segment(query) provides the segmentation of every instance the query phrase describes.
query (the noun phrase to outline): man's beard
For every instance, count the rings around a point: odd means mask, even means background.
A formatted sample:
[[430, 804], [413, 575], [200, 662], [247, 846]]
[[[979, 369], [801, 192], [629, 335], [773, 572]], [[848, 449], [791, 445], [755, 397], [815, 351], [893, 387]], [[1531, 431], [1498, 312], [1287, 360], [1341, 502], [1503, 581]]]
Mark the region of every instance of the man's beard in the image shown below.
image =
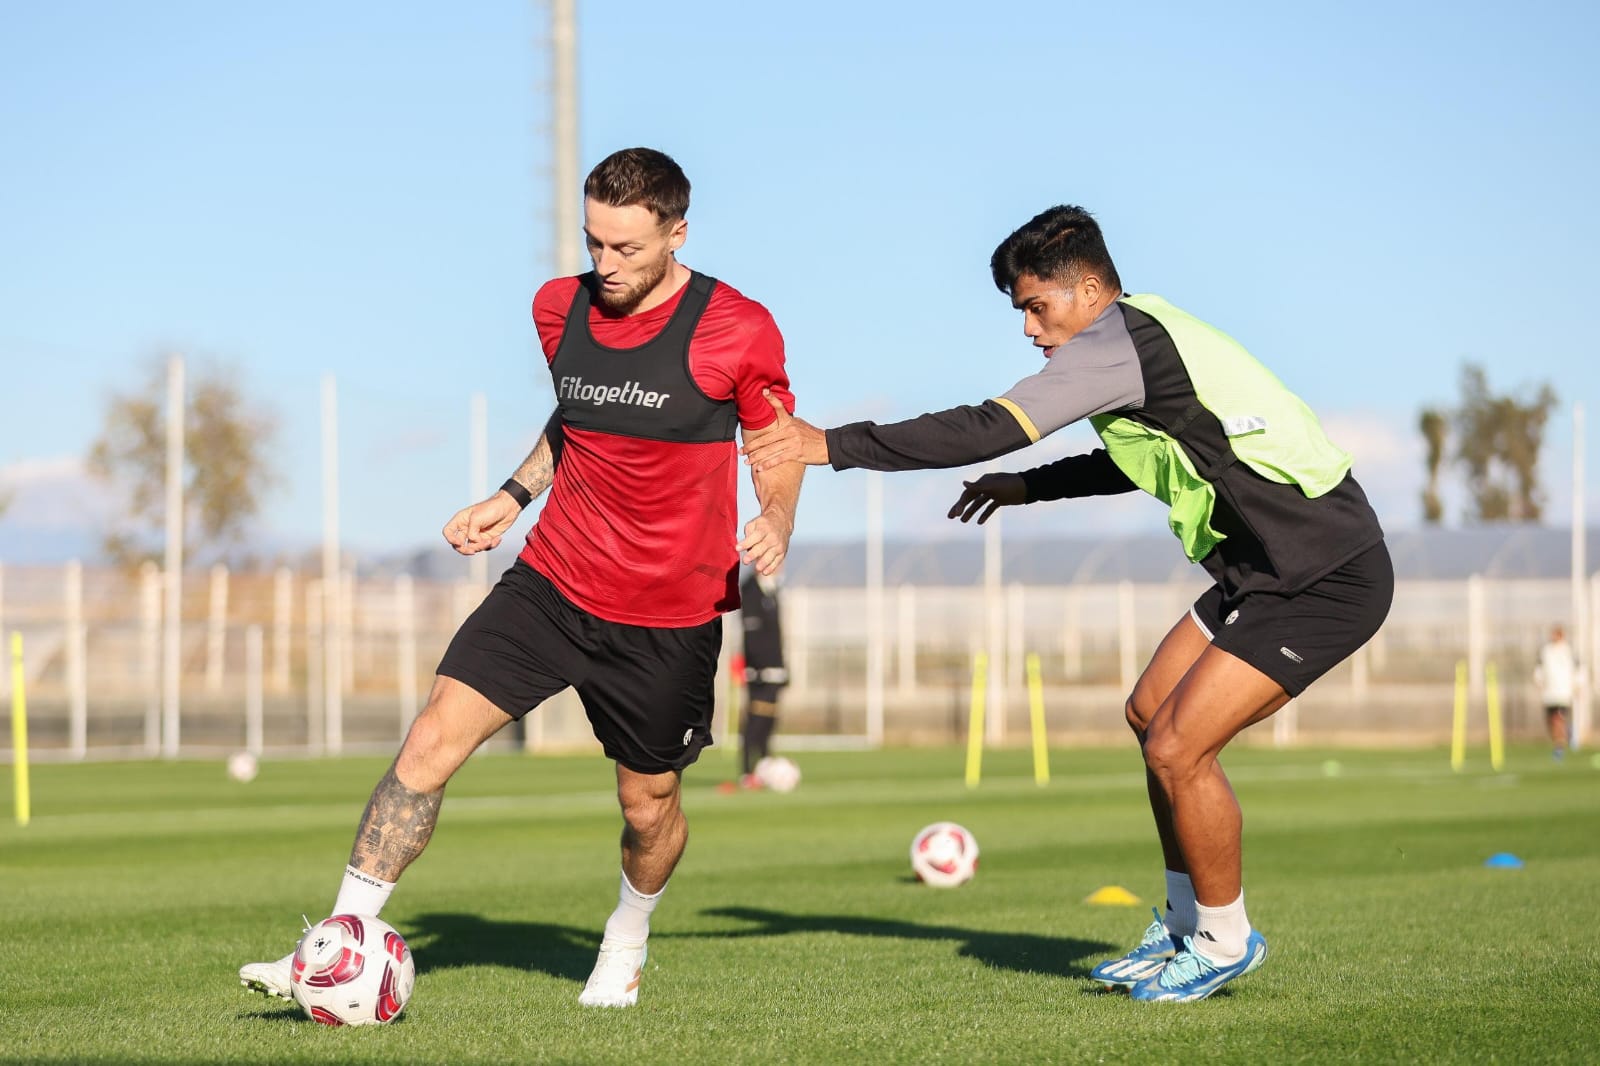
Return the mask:
[[609, 292], [602, 283], [598, 290], [598, 298], [605, 309], [610, 312], [621, 315], [631, 314], [646, 295], [652, 291], [666, 276], [671, 266], [671, 256], [665, 256], [640, 277], [634, 285], [620, 292]]

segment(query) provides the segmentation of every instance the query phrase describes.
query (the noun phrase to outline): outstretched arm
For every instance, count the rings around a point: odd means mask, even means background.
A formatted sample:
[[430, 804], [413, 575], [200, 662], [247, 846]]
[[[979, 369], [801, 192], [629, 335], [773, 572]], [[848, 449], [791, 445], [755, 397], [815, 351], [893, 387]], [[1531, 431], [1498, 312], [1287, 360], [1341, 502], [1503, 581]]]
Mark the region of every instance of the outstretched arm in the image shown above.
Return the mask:
[[[774, 433], [742, 449], [752, 469], [765, 469], [783, 461], [797, 461], [810, 465], [830, 464], [837, 470], [860, 468], [888, 471], [948, 468], [983, 461], [1025, 447], [1039, 437], [1020, 409], [1002, 398], [979, 405], [954, 408], [887, 425], [862, 422], [825, 430], [781, 413]], [[782, 405], [768, 397], [775, 410]]]
[[563, 441], [561, 420], [558, 411], [552, 415], [534, 448], [505, 485], [485, 500], [458, 511], [444, 527], [443, 536], [460, 554], [469, 555], [498, 547], [505, 533], [512, 527], [526, 505], [551, 488]]

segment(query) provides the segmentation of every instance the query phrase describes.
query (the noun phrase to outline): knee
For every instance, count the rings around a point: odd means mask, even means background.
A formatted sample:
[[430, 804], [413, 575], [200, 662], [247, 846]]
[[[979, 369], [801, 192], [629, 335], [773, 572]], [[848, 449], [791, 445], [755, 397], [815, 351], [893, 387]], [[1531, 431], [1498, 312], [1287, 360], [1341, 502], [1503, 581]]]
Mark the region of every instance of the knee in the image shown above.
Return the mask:
[[641, 789], [626, 789], [619, 792], [619, 801], [626, 826], [630, 832], [643, 839], [651, 839], [658, 835], [675, 821], [679, 814], [678, 793], [661, 794]]
[[1125, 702], [1125, 717], [1131, 730], [1143, 741], [1160, 706], [1160, 699], [1153, 695], [1141, 681], [1134, 689]]
[[462, 759], [452, 748], [449, 731], [445, 727], [440, 713], [430, 703], [412, 723], [395, 762], [395, 772], [406, 786], [423, 791], [430, 791], [442, 788]]
[[1165, 785], [1189, 779], [1197, 774], [1206, 760], [1206, 753], [1196, 750], [1179, 736], [1176, 730], [1166, 728], [1158, 721], [1147, 728], [1142, 749], [1147, 769]]

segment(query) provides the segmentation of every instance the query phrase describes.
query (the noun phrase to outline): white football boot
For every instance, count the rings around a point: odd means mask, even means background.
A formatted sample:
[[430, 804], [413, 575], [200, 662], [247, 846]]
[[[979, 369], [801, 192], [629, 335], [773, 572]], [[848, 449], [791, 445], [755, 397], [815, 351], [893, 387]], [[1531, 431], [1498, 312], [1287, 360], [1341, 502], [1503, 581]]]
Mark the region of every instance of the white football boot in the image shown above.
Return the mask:
[[291, 966], [296, 955], [292, 953], [279, 960], [246, 964], [238, 972], [241, 985], [248, 990], [286, 999], [291, 999]]
[[647, 956], [647, 946], [629, 947], [602, 943], [595, 966], [579, 998], [580, 1005], [594, 1007], [627, 1007], [636, 1005], [643, 967]]

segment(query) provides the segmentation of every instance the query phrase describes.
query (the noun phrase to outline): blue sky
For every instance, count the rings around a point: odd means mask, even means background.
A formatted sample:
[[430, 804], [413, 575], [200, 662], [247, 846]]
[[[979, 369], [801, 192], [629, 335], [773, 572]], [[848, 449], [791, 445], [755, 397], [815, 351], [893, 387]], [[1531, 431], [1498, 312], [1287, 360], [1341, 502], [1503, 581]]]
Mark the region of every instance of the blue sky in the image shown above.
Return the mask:
[[[1550, 382], [1564, 401], [1550, 428], [1544, 468], [1552, 524], [1570, 521], [1571, 402], [1589, 411], [1588, 514], [1600, 516], [1600, 384], [1588, 335], [1600, 222], [1591, 202], [1600, 146], [1600, 90], [1588, 53], [1600, 20], [1589, 4], [1086, 5], [850, 4], [765, 5], [714, 1], [682, 7], [579, 3], [581, 168], [633, 143], [673, 153], [695, 183], [685, 261], [768, 305], [784, 332], [801, 413], [819, 424], [894, 419], [997, 395], [1038, 365], [1015, 314], [986, 276], [989, 252], [1012, 229], [1051, 203], [1077, 202], [1097, 213], [1128, 289], [1158, 293], [1238, 337], [1321, 414], [1392, 529], [1416, 526], [1422, 465], [1417, 410], [1454, 400], [1462, 361], [1482, 362], [1498, 389]], [[170, 350], [221, 368], [280, 423], [259, 542], [276, 550], [315, 545], [321, 527], [318, 407], [322, 374], [340, 382], [342, 529], [349, 550], [367, 557], [435, 544], [439, 527], [468, 497], [470, 397], [487, 394], [492, 484], [521, 460], [554, 402], [527, 308], [551, 268], [551, 195], [547, 166], [543, 8], [530, 2], [336, 4], [84, 3], [10, 5], [0, 17], [0, 298], [0, 487], [14, 502], [0, 522], [0, 562], [93, 556], [96, 530], [117, 498], [80, 469], [111, 393], [135, 388], [151, 360]], [[1159, 504], [1131, 497], [1030, 508], [1007, 514], [1006, 535], [1160, 530]], [[885, 493], [891, 536], [977, 536], [942, 519], [959, 474], [890, 475]], [[817, 470], [806, 479], [798, 538], [858, 537], [865, 475]], [[1086, 427], [1071, 428], [1001, 465], [1020, 469], [1093, 445]]]

